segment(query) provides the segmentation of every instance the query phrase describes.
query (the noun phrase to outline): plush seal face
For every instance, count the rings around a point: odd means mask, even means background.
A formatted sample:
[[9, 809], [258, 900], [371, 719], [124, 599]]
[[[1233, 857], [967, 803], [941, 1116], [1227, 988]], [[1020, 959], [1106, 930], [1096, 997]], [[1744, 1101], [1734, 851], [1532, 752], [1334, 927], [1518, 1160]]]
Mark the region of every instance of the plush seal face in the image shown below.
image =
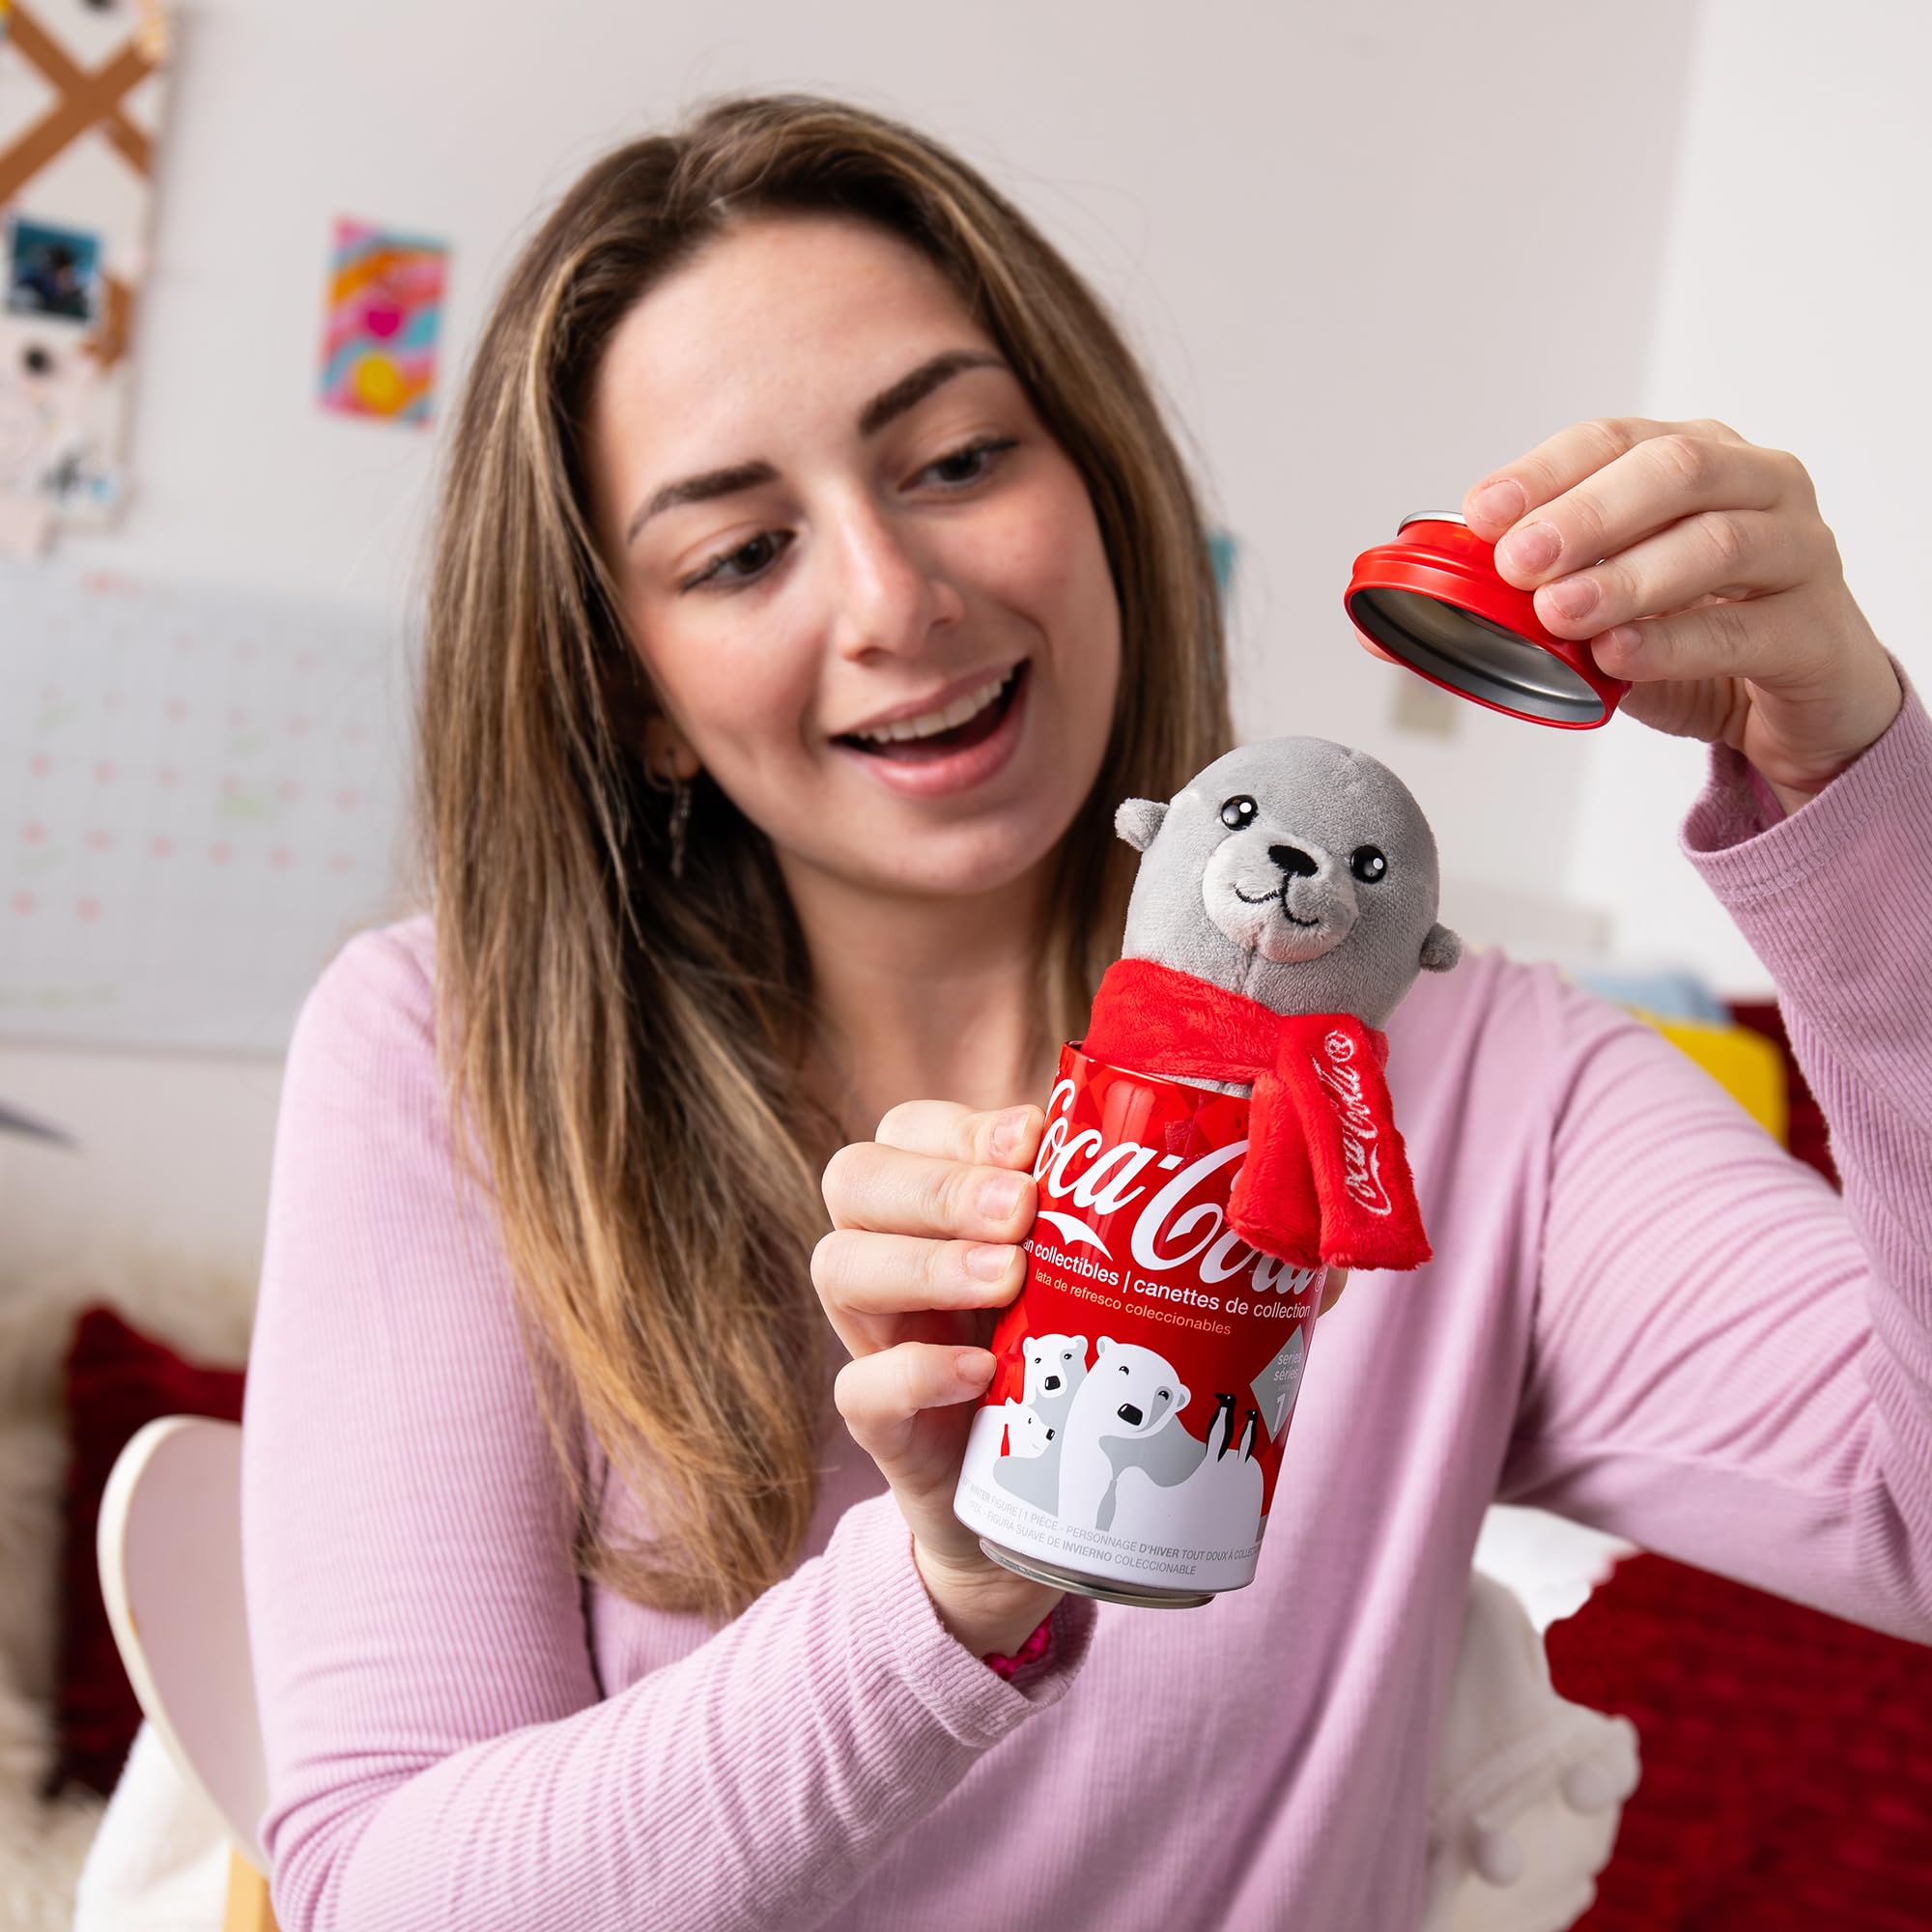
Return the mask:
[[1421, 970], [1447, 971], [1461, 955], [1461, 941], [1436, 922], [1439, 880], [1434, 835], [1413, 797], [1391, 771], [1367, 754], [1322, 739], [1288, 736], [1240, 748], [1210, 764], [1169, 803], [1128, 799], [1115, 814], [1118, 833], [1143, 853], [1126, 923], [1123, 956], [1147, 958], [1227, 987], [1283, 1013], [1350, 1011], [1371, 1027], [1380, 1028]]

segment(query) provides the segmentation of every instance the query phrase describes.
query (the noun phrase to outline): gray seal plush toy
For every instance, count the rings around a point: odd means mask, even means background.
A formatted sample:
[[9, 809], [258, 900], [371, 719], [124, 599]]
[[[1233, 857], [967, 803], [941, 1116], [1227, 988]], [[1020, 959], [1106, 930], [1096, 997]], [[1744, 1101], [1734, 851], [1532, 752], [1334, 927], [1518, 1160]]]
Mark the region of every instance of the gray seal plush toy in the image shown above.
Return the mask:
[[1415, 799], [1390, 770], [1367, 754], [1321, 738], [1286, 737], [1245, 746], [1211, 763], [1169, 802], [1129, 799], [1116, 812], [1116, 830], [1144, 855], [1131, 899], [1122, 959], [1104, 976], [1081, 1050], [1111, 1065], [1252, 1092], [1249, 1150], [1229, 1200], [1229, 1221], [1244, 1240], [1297, 1266], [1415, 1267], [1431, 1256], [1382, 1071], [1388, 1046], [1380, 1029], [1421, 971], [1448, 971], [1462, 955], [1461, 940], [1436, 921], [1439, 878], [1435, 838]]

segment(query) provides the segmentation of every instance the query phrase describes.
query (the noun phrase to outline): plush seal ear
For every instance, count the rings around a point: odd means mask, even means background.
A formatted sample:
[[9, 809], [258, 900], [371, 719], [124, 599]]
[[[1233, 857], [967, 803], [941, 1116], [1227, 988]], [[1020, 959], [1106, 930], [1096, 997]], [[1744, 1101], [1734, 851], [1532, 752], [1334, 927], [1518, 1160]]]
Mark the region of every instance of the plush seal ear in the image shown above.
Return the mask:
[[1154, 838], [1169, 809], [1167, 803], [1131, 797], [1117, 808], [1114, 822], [1118, 836], [1137, 850], [1146, 851]]
[[1422, 943], [1419, 964], [1422, 971], [1444, 972], [1453, 968], [1463, 956], [1463, 943], [1459, 935], [1438, 923], [1431, 926]]

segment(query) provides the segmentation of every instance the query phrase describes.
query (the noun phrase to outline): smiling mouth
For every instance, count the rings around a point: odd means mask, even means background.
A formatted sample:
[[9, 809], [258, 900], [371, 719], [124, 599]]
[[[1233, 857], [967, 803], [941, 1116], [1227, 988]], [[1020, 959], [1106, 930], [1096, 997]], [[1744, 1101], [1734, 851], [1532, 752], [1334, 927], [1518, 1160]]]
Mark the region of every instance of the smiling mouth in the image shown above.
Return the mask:
[[900, 761], [914, 762], [968, 749], [992, 736], [1012, 707], [1030, 670], [1031, 660], [1022, 660], [1009, 674], [996, 693], [975, 715], [951, 727], [917, 737], [882, 740], [852, 733], [836, 734], [833, 742], [867, 755]]
[[1246, 895], [1237, 887], [1234, 887], [1235, 895], [1244, 903], [1251, 905], [1257, 905], [1280, 901], [1283, 916], [1289, 923], [1304, 929], [1318, 929], [1322, 923], [1319, 920], [1301, 920], [1288, 911], [1281, 890], [1257, 897]]

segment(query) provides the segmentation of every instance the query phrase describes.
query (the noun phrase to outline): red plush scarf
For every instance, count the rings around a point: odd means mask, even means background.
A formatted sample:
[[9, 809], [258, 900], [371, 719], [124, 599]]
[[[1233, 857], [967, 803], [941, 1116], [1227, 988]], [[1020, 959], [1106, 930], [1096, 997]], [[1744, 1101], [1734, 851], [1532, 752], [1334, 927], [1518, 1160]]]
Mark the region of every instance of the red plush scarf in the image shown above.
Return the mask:
[[1150, 960], [1120, 960], [1105, 973], [1081, 1050], [1110, 1065], [1174, 1077], [1252, 1083], [1249, 1148], [1229, 1198], [1229, 1224], [1249, 1244], [1300, 1267], [1413, 1268], [1432, 1258], [1383, 1073], [1387, 1037], [1348, 1013], [1283, 1015], [1251, 999]]

